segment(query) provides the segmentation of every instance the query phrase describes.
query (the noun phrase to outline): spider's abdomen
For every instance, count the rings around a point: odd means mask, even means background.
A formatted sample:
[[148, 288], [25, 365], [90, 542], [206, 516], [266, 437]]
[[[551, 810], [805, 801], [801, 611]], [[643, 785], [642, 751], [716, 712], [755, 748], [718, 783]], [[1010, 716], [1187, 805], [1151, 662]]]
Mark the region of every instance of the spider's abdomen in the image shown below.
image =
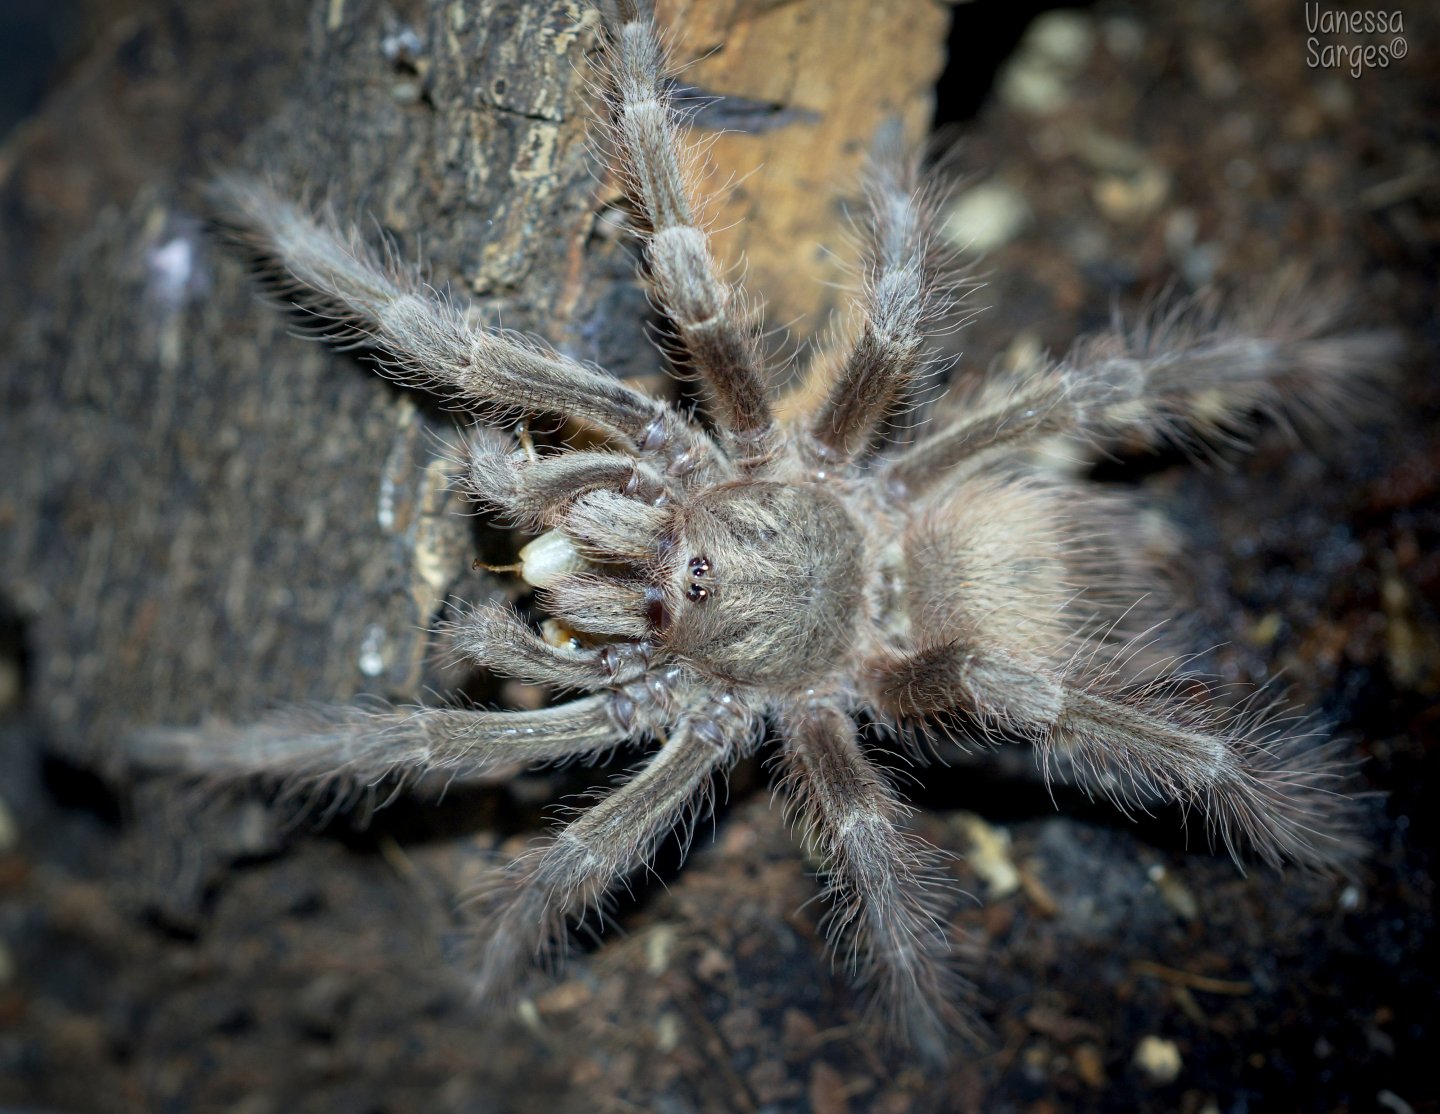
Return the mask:
[[1119, 553], [1110, 553], [1085, 516], [1092, 508], [1078, 492], [1009, 476], [975, 479], [934, 504], [913, 522], [905, 538], [906, 606], [912, 622], [913, 649], [957, 642], [996, 646], [1034, 662], [1061, 661], [1072, 652], [1070, 639], [1076, 628], [1093, 615], [1093, 601], [1083, 599], [1076, 584], [1075, 563], [1095, 549], [1092, 582], [1122, 581], [1124, 561]]
[[800, 685], [827, 672], [843, 657], [853, 640], [854, 618], [862, 602], [863, 542], [861, 531], [842, 504], [822, 487], [776, 483], [745, 483], [719, 488], [698, 498], [681, 513], [676, 567], [676, 594], [682, 599], [663, 638], [668, 649], [703, 670], [729, 682], [783, 687]]

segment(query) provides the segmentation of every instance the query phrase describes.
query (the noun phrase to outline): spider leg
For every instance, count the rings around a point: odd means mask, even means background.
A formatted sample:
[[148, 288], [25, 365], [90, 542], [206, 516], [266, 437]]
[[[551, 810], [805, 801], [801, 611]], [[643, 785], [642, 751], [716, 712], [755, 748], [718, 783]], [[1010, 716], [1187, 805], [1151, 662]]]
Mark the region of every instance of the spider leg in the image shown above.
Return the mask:
[[1069, 379], [1057, 368], [1049, 368], [1017, 382], [991, 382], [962, 401], [950, 419], [890, 459], [880, 473], [892, 488], [917, 498], [933, 487], [950, 486], [972, 473], [958, 466], [1004, 450], [1022, 449], [1042, 437], [1068, 431], [1080, 425], [1086, 413], [1079, 401], [1087, 391], [1093, 396], [1104, 395], [1103, 385], [1083, 379]]
[[1212, 305], [1197, 298], [1148, 315], [1134, 329], [1117, 329], [1082, 342], [1064, 359], [1013, 377], [988, 380], [961, 402], [957, 414], [933, 433], [893, 457], [883, 473], [888, 481], [913, 495], [935, 485], [955, 483], [972, 466], [999, 453], [1020, 451], [1046, 436], [1073, 434], [1100, 441], [1131, 432], [1153, 440], [1212, 441], [1244, 436], [1249, 414], [1256, 409], [1314, 424], [1349, 416], [1366, 380], [1380, 374], [1397, 353], [1396, 338], [1383, 332], [1333, 334], [1328, 329], [1339, 312], [1334, 300], [1321, 292], [1283, 289], [1267, 298], [1258, 298], [1232, 323], [1224, 323]]
[[565, 505], [591, 491], [613, 491], [625, 494], [657, 495], [664, 490], [662, 478], [647, 463], [625, 454], [599, 451], [573, 451], [556, 453], [531, 460], [516, 452], [511, 438], [495, 430], [480, 426], [468, 433], [464, 453], [464, 473], [460, 483], [466, 494], [487, 508], [500, 512], [514, 525], [532, 530], [557, 526]]
[[512, 865], [511, 874], [494, 893], [485, 896], [487, 932], [483, 940], [476, 986], [486, 996], [504, 993], [531, 959], [560, 938], [567, 918], [600, 901], [611, 886], [641, 864], [648, 862], [658, 841], [690, 812], [690, 825], [708, 806], [712, 775], [727, 770], [742, 753], [754, 731], [752, 723], [716, 706], [715, 713], [684, 716], [639, 772], [560, 829], [549, 842]]
[[669, 407], [600, 371], [515, 335], [471, 325], [460, 309], [387, 260], [383, 261], [356, 234], [344, 235], [257, 181], [233, 177], [220, 180], [212, 190], [219, 206], [242, 240], [288, 275], [309, 310], [336, 323], [327, 333], [336, 340], [372, 343], [385, 351], [384, 367], [395, 379], [454, 397], [492, 419], [513, 412], [554, 414], [585, 420], [633, 448], [680, 444], [695, 448], [705, 437]]
[[974, 1026], [958, 1005], [964, 985], [953, 967], [950, 940], [926, 892], [935, 882], [936, 853], [927, 844], [905, 831], [902, 820], [907, 808], [860, 750], [853, 721], [839, 709], [815, 705], [783, 714], [785, 785], [807, 838], [824, 859], [833, 911], [829, 932], [832, 941], [851, 932], [851, 956], [874, 995], [873, 1006], [889, 1018], [896, 1037], [943, 1059], [948, 1038]]
[[623, 579], [586, 572], [562, 575], [546, 583], [542, 590], [545, 610], [572, 628], [592, 635], [639, 641], [649, 638], [663, 613], [664, 597], [657, 589], [637, 579]]
[[596, 490], [581, 496], [569, 506], [560, 524], [562, 529], [588, 557], [603, 561], [623, 561], [638, 564], [657, 562], [662, 538], [673, 529], [673, 509], [667, 506], [660, 507], [611, 491]]
[[1102, 678], [1074, 677], [1050, 665], [962, 641], [938, 644], [875, 668], [874, 678], [879, 704], [894, 716], [909, 717], [962, 712], [984, 728], [996, 727], [1035, 741], [1047, 775], [1058, 757], [1087, 789], [1098, 790], [1122, 805], [1141, 807], [1156, 796], [1200, 808], [1232, 856], [1239, 860], [1241, 841], [1274, 866], [1288, 860], [1322, 869], [1341, 866], [1359, 850], [1350, 833], [1349, 803], [1342, 793], [1344, 769], [1333, 761], [1333, 748], [1315, 745], [1305, 733], [1292, 733], [1261, 707], [1226, 716], [1181, 694], [1182, 679], [1113, 688]]
[[617, 167], [641, 215], [651, 282], [659, 305], [674, 326], [680, 343], [708, 391], [713, 414], [727, 448], [740, 462], [764, 458], [771, 451], [774, 425], [768, 397], [758, 328], [737, 294], [721, 277], [699, 220], [695, 200], [686, 178], [693, 173], [694, 152], [684, 143], [666, 79], [666, 57], [653, 20], [636, 5], [616, 5], [610, 16], [611, 39], [606, 69], [614, 106], [609, 134], [615, 148]]
[[135, 734], [125, 741], [134, 762], [226, 781], [258, 776], [276, 778], [302, 790], [334, 785], [349, 790], [364, 789], [389, 776], [411, 779], [430, 774], [464, 778], [523, 764], [595, 757], [645, 731], [635, 723], [634, 702], [617, 693], [596, 695], [535, 711], [489, 711], [449, 708], [421, 708], [374, 711], [341, 707], [293, 710], [243, 728], [154, 729]]
[[474, 608], [447, 624], [444, 629], [455, 652], [496, 672], [531, 683], [586, 690], [626, 684], [639, 678], [646, 670], [649, 647], [641, 643], [610, 643], [598, 648], [573, 649], [551, 645], [538, 635], [510, 608], [492, 604]]
[[811, 370], [814, 381], [801, 387], [798, 397], [814, 400], [802, 419], [810, 434], [829, 454], [847, 460], [865, 449], [877, 425], [912, 400], [932, 363], [927, 350], [926, 331], [953, 302], [937, 279], [936, 253], [924, 200], [916, 191], [914, 176], [898, 161], [876, 168], [869, 183], [870, 234], [865, 262], [865, 280], [858, 306], [859, 330], [843, 358], [825, 357]]

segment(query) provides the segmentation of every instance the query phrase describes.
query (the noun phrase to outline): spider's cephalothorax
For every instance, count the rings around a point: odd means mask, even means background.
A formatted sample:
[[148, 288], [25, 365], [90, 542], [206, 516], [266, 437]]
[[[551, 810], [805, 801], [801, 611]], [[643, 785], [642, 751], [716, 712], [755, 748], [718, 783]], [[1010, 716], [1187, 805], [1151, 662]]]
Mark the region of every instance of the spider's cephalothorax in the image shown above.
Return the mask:
[[937, 1050], [963, 1021], [945, 926], [926, 900], [934, 853], [905, 829], [903, 802], [860, 747], [860, 725], [940, 724], [967, 737], [1032, 742], [1043, 763], [1122, 801], [1166, 796], [1201, 810], [1230, 849], [1245, 841], [1265, 858], [1325, 865], [1351, 850], [1325, 747], [1310, 746], [1264, 713], [1203, 711], [1192, 679], [1165, 678], [1135, 646], [1157, 610], [1136, 619], [1164, 533], [1147, 526], [1128, 493], [1102, 494], [1032, 452], [1040, 441], [1236, 431], [1256, 408], [1316, 410], [1388, 355], [1384, 337], [1328, 334], [1325, 308], [1302, 293], [1251, 305], [1247, 321], [1223, 328], [1200, 307], [1156, 317], [1144, 328], [1088, 340], [1065, 359], [1011, 373], [976, 376], [966, 392], [930, 404], [928, 424], [894, 421], [937, 393], [942, 366], [930, 357], [925, 333], [954, 300], [910, 174], [882, 167], [873, 176], [865, 277], [843, 343], [817, 357], [806, 381], [783, 400], [772, 400], [758, 329], [713, 261], [689, 185], [691, 156], [669, 99], [662, 51], [650, 18], [621, 4], [606, 14], [608, 137], [637, 214], [653, 291], [678, 350], [701, 383], [708, 422], [542, 346], [473, 325], [457, 308], [262, 184], [231, 178], [218, 191], [230, 220], [327, 315], [371, 340], [396, 377], [458, 400], [485, 416], [548, 413], [588, 425], [608, 447], [543, 453], [485, 426], [470, 438], [463, 485], [477, 501], [539, 537], [521, 552], [521, 570], [557, 623], [546, 638], [508, 608], [481, 606], [452, 624], [454, 644], [476, 662], [508, 675], [585, 694], [532, 712], [428, 708], [379, 713], [337, 710], [319, 724], [276, 721], [235, 733], [195, 733], [184, 760], [208, 770], [361, 783], [438, 771], [459, 778], [522, 764], [596, 757], [623, 744], [658, 743], [641, 770], [519, 862], [497, 890], [483, 934], [482, 986], [503, 985], [572, 914], [646, 860], [657, 839], [698, 811], [714, 781], [774, 728], [789, 797], [828, 872], [836, 932], [852, 932], [868, 986], [904, 1036]]
[[815, 681], [836, 670], [859, 623], [865, 536], [837, 497], [818, 487], [762, 481], [717, 488], [696, 499], [678, 513], [673, 551], [681, 555], [670, 577], [672, 604], [661, 617], [660, 644], [717, 682], [790, 688]]

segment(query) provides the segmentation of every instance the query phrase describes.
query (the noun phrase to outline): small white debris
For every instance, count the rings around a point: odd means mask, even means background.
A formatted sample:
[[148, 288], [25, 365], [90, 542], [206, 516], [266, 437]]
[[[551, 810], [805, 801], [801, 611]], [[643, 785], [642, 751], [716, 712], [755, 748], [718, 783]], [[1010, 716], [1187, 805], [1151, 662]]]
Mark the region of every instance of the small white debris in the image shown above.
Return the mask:
[[533, 1033], [537, 1035], [543, 1035], [546, 1031], [546, 1025], [535, 1002], [530, 998], [523, 998], [516, 1004], [516, 1013], [523, 1024]]
[[1156, 887], [1164, 903], [1184, 920], [1193, 921], [1199, 917], [1200, 913], [1199, 903], [1193, 894], [1180, 879], [1167, 870], [1163, 865], [1155, 864], [1149, 868], [1148, 875], [1151, 881]]
[[396, 485], [389, 473], [382, 475], [379, 488], [377, 511], [377, 520], [380, 527], [388, 532], [394, 529], [396, 517]]
[[1162, 1085], [1174, 1082], [1180, 1075], [1183, 1063], [1180, 1051], [1175, 1042], [1153, 1035], [1147, 1035], [1138, 1043], [1132, 1061], [1152, 1082]]
[[679, 1016], [673, 1012], [666, 1012], [660, 1016], [656, 1025], [656, 1049], [663, 1054], [671, 1052], [678, 1047], [683, 1034], [681, 1022]]
[[183, 305], [195, 275], [195, 247], [188, 238], [177, 236], [149, 252], [146, 260], [149, 273], [149, 293], [155, 302], [173, 312]]
[[1136, 173], [1127, 175], [1108, 175], [1100, 179], [1093, 188], [1093, 197], [1097, 206], [1107, 217], [1118, 222], [1136, 222], [1150, 217], [1163, 204], [1169, 193], [1170, 181], [1167, 173], [1156, 166], [1146, 166]]
[[661, 976], [669, 967], [673, 952], [678, 941], [678, 933], [672, 925], [661, 925], [649, 933], [645, 941], [646, 972], [653, 977]]
[[366, 630], [362, 640], [358, 663], [360, 671], [367, 677], [378, 677], [385, 671], [386, 664], [383, 652], [385, 641], [385, 631], [379, 624], [371, 624]]
[[1094, 23], [1086, 14], [1072, 10], [1057, 10], [1042, 14], [1032, 22], [1019, 47], [999, 77], [999, 94], [1010, 107], [1036, 115], [1050, 115], [1065, 107], [1072, 97], [1068, 79], [1084, 68], [1093, 50], [1096, 38]]
[[984, 254], [1001, 246], [1013, 239], [1029, 220], [1029, 207], [1020, 191], [1002, 183], [991, 182], [969, 190], [954, 201], [945, 217], [943, 231], [947, 240], [962, 250], [976, 254]]
[[1010, 856], [1011, 839], [1007, 831], [989, 824], [977, 815], [965, 813], [960, 815], [959, 822], [970, 842], [969, 864], [986, 883], [992, 898], [1005, 897], [1021, 887], [1021, 874]]
[[1038, 116], [1050, 115], [1057, 112], [1068, 103], [1070, 95], [1067, 85], [1054, 71], [1046, 68], [1043, 62], [1031, 61], [1017, 57], [1004, 67], [998, 85], [1000, 98], [1012, 108]]
[[1376, 1104], [1398, 1114], [1414, 1114], [1414, 1108], [1402, 1098], [1388, 1089], [1383, 1089], [1376, 1094]]
[[1046, 60], [1073, 72], [1084, 66], [1093, 51], [1096, 38], [1094, 25], [1090, 17], [1081, 11], [1070, 9], [1057, 9], [1042, 14], [1036, 17], [1026, 32], [1022, 49], [1028, 52], [1032, 51]]
[[423, 51], [423, 44], [419, 36], [412, 28], [406, 26], [393, 33], [385, 36], [381, 43], [381, 52], [386, 61], [393, 66], [413, 66]]

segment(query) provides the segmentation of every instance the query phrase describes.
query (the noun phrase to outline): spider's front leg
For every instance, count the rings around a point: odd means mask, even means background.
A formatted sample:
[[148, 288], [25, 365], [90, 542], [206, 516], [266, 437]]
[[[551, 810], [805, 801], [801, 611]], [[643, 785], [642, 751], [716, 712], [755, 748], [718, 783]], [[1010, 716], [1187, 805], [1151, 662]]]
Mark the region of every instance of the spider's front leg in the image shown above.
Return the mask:
[[381, 258], [353, 232], [346, 234], [277, 194], [268, 184], [243, 177], [226, 177], [211, 192], [221, 215], [239, 238], [280, 271], [281, 279], [298, 293], [301, 305], [329, 323], [321, 331], [335, 340], [370, 342], [383, 351], [381, 367], [396, 379], [451, 397], [489, 419], [517, 414], [551, 414], [585, 421], [635, 451], [665, 452], [672, 457], [705, 457], [709, 439], [675, 410], [599, 370], [515, 334], [473, 325], [458, 306], [421, 282], [415, 274]]
[[953, 966], [949, 939], [939, 914], [929, 906], [927, 890], [935, 878], [935, 851], [902, 828], [906, 807], [862, 753], [853, 721], [841, 710], [818, 705], [788, 709], [783, 716], [785, 786], [805, 835], [825, 861], [832, 908], [831, 941], [849, 933], [851, 957], [873, 994], [873, 1007], [887, 1018], [894, 1036], [944, 1060], [948, 1038], [973, 1026], [959, 1005], [963, 983]]
[[613, 121], [608, 134], [615, 148], [617, 168], [639, 212], [651, 280], [657, 301], [675, 328], [679, 342], [707, 388], [723, 446], [741, 463], [766, 459], [773, 448], [774, 422], [768, 397], [759, 329], [735, 290], [721, 279], [687, 179], [693, 175], [694, 152], [684, 143], [666, 79], [666, 57], [652, 18], [643, 4], [619, 3], [608, 6], [609, 55], [606, 67], [613, 103]]
[[493, 996], [509, 990], [530, 961], [561, 937], [567, 918], [602, 900], [611, 886], [650, 859], [659, 840], [690, 814], [690, 828], [706, 808], [713, 776], [726, 771], [752, 747], [758, 727], [749, 715], [720, 700], [681, 714], [659, 748], [638, 773], [559, 830], [548, 843], [512, 865], [510, 877], [482, 899], [486, 926], [476, 983], [481, 994]]

